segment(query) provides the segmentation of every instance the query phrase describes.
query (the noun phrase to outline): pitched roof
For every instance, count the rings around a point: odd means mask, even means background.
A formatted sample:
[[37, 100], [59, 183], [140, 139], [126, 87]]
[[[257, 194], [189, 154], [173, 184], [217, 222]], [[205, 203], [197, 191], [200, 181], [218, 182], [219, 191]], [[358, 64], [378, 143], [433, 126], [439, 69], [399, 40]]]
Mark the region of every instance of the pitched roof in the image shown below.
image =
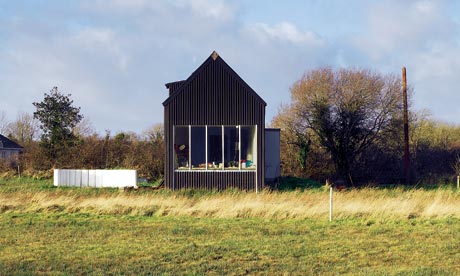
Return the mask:
[[0, 149], [21, 149], [24, 148], [15, 142], [0, 134]]
[[173, 91], [170, 95], [163, 103], [164, 107], [165, 106], [185, 90], [183, 89], [200, 74], [209, 64], [213, 62], [217, 62], [222, 65], [224, 69], [228, 71], [229, 73], [234, 75], [238, 81], [242, 83], [250, 93], [254, 95], [256, 99], [257, 99], [261, 102], [266, 106], [266, 102], [242, 79], [224, 60], [220, 57], [216, 51], [213, 51], [211, 55], [184, 81], [171, 82], [164, 85], [168, 88], [173, 84], [180, 84], [180, 86]]

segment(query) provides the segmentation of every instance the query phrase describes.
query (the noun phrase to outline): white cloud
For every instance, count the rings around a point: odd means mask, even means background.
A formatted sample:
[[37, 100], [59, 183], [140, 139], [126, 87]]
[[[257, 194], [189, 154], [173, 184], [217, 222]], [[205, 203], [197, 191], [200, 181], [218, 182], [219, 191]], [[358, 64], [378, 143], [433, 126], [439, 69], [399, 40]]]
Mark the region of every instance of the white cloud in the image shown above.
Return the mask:
[[180, 13], [185, 12], [191, 13], [199, 17], [208, 18], [219, 21], [228, 21], [233, 20], [237, 9], [235, 5], [230, 4], [223, 0], [180, 0], [162, 1], [140, 0], [93, 0], [85, 2], [82, 4], [87, 10], [91, 10], [102, 13], [110, 13], [114, 12], [118, 13], [139, 14], [150, 14], [163, 15], [168, 14], [176, 19], [180, 21]]
[[400, 1], [390, 0], [371, 5], [362, 24], [364, 30], [351, 38], [350, 46], [360, 53], [359, 59], [365, 67], [372, 67], [386, 73], [390, 72], [400, 74], [400, 68], [405, 65], [408, 70], [408, 81], [414, 88], [414, 108], [418, 109], [429, 108], [436, 117], [452, 121], [460, 116], [460, 110], [455, 107], [455, 102], [460, 102], [460, 94], [455, 92], [456, 83], [460, 83], [460, 55], [460, 24], [452, 17], [448, 15], [451, 8], [449, 1]]
[[291, 23], [287, 22], [281, 22], [283, 23], [276, 24], [272, 26], [262, 23], [258, 23], [250, 25], [244, 27], [243, 32], [247, 33], [256, 37], [260, 42], [265, 43], [272, 41], [288, 42], [294, 44], [306, 44], [310, 45], [319, 46], [323, 45], [322, 39], [312, 31], [300, 31], [296, 26]]
[[417, 14], [421, 14], [421, 15], [425, 14], [430, 15], [436, 12], [437, 8], [433, 2], [431, 1], [419, 1], [414, 4], [414, 8], [415, 8]]
[[116, 59], [116, 63], [121, 71], [126, 71], [129, 59], [127, 54], [122, 50], [121, 44], [117, 35], [112, 29], [106, 28], [91, 28], [87, 27], [79, 30], [73, 35], [69, 38], [64, 38], [61, 40], [69, 40], [65, 43], [71, 42], [69, 44], [73, 47], [81, 47], [81, 49], [100, 55], [105, 55], [109, 54]]
[[221, 0], [177, 0], [176, 5], [183, 8], [190, 8], [194, 14], [205, 17], [209, 17], [220, 21], [224, 21], [233, 20], [236, 9], [235, 7]]
[[164, 6], [160, 1], [140, 0], [94, 0], [86, 1], [84, 0], [79, 3], [85, 10], [90, 11], [94, 11], [98, 13], [107, 14], [120, 13], [131, 14], [135, 13], [136, 14], [141, 13], [145, 11], [159, 10]]
[[460, 45], [451, 44], [442, 42], [438, 42], [433, 44], [430, 50], [426, 52], [420, 53], [417, 55], [418, 59], [416, 62], [419, 66], [417, 69], [417, 78], [420, 79], [429, 78], [434, 76], [455, 77], [460, 81], [460, 76], [458, 76], [458, 72], [460, 72]]
[[434, 39], [446, 39], [449, 34], [449, 29], [453, 27], [450, 22], [442, 14], [443, 2], [421, 1], [387, 1], [374, 4], [368, 9], [368, 13], [363, 25], [365, 30], [357, 36], [351, 38], [353, 45], [357, 48], [368, 54], [373, 60], [381, 60], [386, 59], [389, 54], [393, 55], [399, 52], [409, 52], [423, 50], [430, 46], [430, 42]]

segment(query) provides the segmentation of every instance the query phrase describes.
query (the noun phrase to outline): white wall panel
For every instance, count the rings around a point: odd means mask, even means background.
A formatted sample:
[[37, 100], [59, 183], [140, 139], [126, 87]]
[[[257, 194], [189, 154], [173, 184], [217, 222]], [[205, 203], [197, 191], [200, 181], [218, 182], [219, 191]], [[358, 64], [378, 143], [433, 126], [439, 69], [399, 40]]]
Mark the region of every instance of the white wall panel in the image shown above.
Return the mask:
[[55, 187], [56, 186], [90, 187], [95, 187], [99, 188], [106, 187], [137, 187], [137, 170], [81, 170], [55, 169], [53, 174], [54, 178], [53, 182]]

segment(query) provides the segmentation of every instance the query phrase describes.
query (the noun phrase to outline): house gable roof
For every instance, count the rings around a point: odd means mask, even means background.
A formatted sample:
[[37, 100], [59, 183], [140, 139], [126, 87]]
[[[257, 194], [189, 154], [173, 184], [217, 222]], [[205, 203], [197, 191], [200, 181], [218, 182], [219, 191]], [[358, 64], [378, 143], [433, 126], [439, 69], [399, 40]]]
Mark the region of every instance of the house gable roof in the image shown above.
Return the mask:
[[15, 142], [0, 134], [0, 149], [22, 149], [24, 148]]
[[236, 77], [236, 80], [242, 84], [255, 98], [265, 106], [266, 106], [266, 102], [241, 78], [218, 54], [216, 51], [213, 51], [211, 55], [184, 81], [172, 82], [165, 84], [168, 89], [172, 84], [176, 84], [180, 83], [179, 87], [170, 93], [170, 95], [163, 103], [164, 106], [168, 105], [171, 101], [184, 91], [184, 88], [188, 85], [199, 75], [203, 72], [205, 68], [209, 66], [213, 62], [217, 62], [230, 74]]

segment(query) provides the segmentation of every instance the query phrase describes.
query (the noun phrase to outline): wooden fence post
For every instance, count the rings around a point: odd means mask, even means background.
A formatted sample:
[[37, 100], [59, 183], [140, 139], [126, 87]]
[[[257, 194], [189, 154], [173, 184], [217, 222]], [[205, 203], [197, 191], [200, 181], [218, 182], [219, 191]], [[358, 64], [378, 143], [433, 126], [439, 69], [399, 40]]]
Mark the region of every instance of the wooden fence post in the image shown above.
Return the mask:
[[330, 202], [329, 207], [329, 221], [332, 221], [332, 217], [333, 205], [333, 189], [334, 188], [330, 187], [330, 199], [329, 204]]

